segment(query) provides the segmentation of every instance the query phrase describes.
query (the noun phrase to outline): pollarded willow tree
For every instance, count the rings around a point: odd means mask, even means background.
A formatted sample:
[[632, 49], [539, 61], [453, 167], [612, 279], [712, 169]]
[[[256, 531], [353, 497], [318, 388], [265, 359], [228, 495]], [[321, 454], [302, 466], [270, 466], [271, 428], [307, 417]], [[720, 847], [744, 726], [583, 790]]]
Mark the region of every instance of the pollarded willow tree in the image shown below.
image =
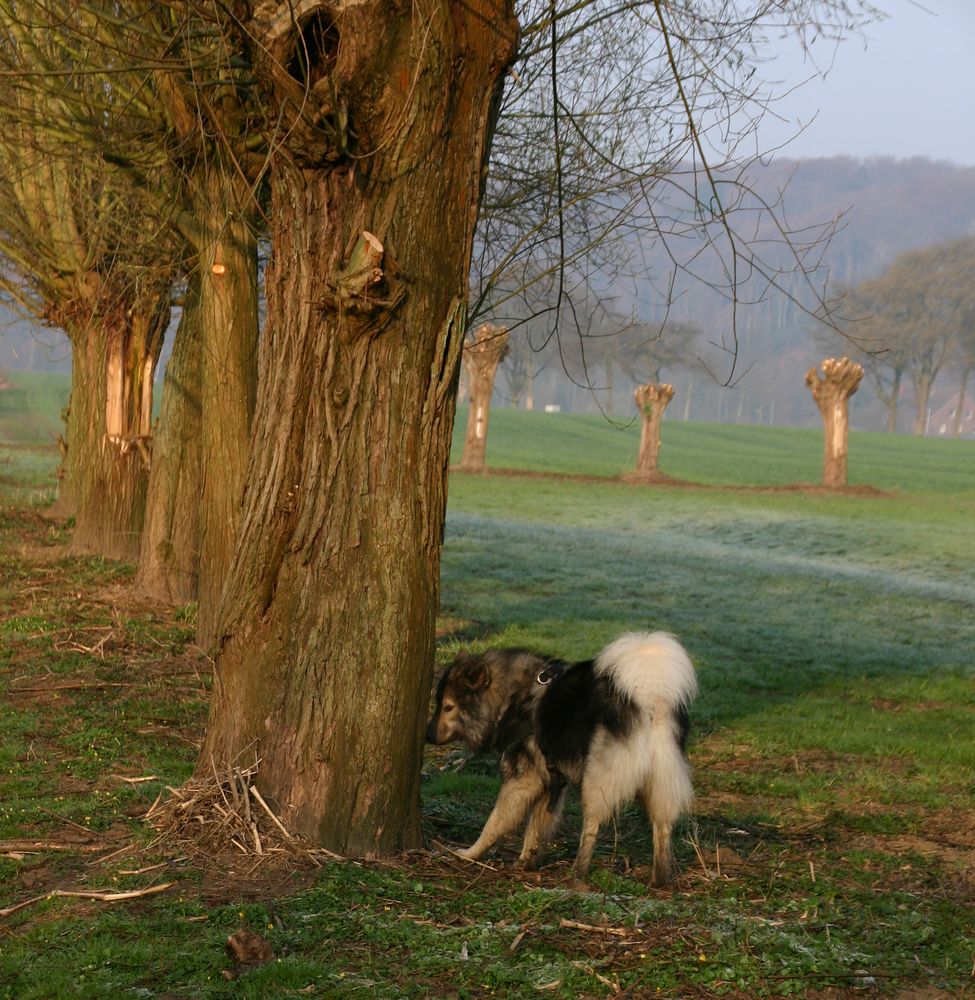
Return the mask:
[[652, 482], [660, 478], [659, 467], [659, 454], [661, 439], [661, 428], [664, 412], [675, 395], [674, 387], [668, 383], [648, 383], [637, 387], [634, 394], [637, 407], [641, 417], [641, 433], [636, 470], [623, 476], [628, 481]]
[[[132, 2], [122, 12], [112, 0], [48, 0], [28, 7], [16, 0], [0, 0], [0, 22], [6, 33], [0, 63], [30, 105], [50, 110], [31, 117], [31, 128], [64, 159], [79, 148], [127, 188], [139, 206], [146, 236], [158, 242], [184, 245], [182, 319], [164, 390], [165, 400], [157, 434], [143, 446], [156, 452], [150, 475], [144, 544], [134, 549], [139, 555], [137, 585], [151, 596], [184, 601], [199, 597], [199, 638], [205, 646], [211, 641], [213, 620], [236, 535], [256, 389], [258, 318], [257, 247], [260, 181], [266, 162], [265, 140], [248, 105], [249, 70], [228, 57], [223, 22], [205, 7]], [[110, 216], [102, 224], [111, 233]]]
[[466, 371], [470, 405], [464, 446], [460, 464], [461, 468], [470, 471], [484, 470], [486, 462], [486, 450], [491, 402], [498, 367], [505, 357], [509, 335], [506, 328], [489, 324], [482, 324], [475, 330], [472, 338], [465, 344], [463, 352], [463, 364]]
[[814, 368], [808, 370], [805, 381], [824, 420], [824, 458], [822, 482], [824, 487], [836, 489], [847, 486], [848, 480], [847, 472], [849, 425], [849, 399], [857, 390], [864, 374], [862, 365], [845, 357], [839, 359], [827, 358], [822, 362], [821, 371]]
[[466, 326], [467, 272], [500, 82], [516, 53], [518, 29], [508, 0], [428, 1], [408, 4], [319, 2], [256, 4], [244, 25], [254, 81], [282, 121], [270, 155], [272, 254], [266, 277], [268, 316], [261, 342], [262, 375], [239, 539], [221, 609], [213, 698], [200, 770], [259, 759], [257, 783], [297, 830], [343, 853], [385, 852], [419, 843], [419, 764], [432, 664], [448, 458], [459, 360]]
[[[3, 133], [0, 154], [0, 293], [15, 307], [65, 331], [72, 346], [72, 384], [57, 514], [76, 517], [72, 550], [132, 561], [138, 556], [150, 457], [153, 377], [170, 311], [171, 288], [179, 263], [180, 245], [160, 234], [140, 195], [88, 148], [68, 148], [51, 133], [61, 121], [65, 101], [27, 87], [20, 78], [0, 76], [0, 121]], [[4, 60], [18, 59], [39, 72], [52, 61], [50, 50], [37, 37], [0, 17]], [[62, 93], [79, 97], [78, 83], [62, 81]]]

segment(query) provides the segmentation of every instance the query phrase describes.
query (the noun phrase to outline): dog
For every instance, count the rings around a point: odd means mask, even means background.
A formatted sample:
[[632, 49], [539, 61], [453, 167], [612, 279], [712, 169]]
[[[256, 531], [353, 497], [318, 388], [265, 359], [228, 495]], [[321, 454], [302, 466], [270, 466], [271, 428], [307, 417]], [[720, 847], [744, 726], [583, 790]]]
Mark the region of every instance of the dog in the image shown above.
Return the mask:
[[674, 822], [691, 807], [694, 796], [686, 747], [689, 724], [688, 708], [697, 692], [696, 674], [687, 653], [674, 637], [662, 632], [627, 633], [605, 647], [595, 660], [569, 663], [517, 648], [458, 655], [437, 683], [434, 712], [427, 729], [427, 741], [439, 746], [456, 740], [479, 752], [499, 751], [503, 782], [495, 805], [478, 839], [459, 856], [474, 861], [528, 817], [518, 865], [535, 869], [560, 821], [568, 785], [580, 787], [583, 828], [574, 865], [577, 879], [588, 875], [599, 828], [629, 800], [640, 799], [653, 831], [652, 883], [658, 887], [669, 882], [673, 866], [671, 842]]

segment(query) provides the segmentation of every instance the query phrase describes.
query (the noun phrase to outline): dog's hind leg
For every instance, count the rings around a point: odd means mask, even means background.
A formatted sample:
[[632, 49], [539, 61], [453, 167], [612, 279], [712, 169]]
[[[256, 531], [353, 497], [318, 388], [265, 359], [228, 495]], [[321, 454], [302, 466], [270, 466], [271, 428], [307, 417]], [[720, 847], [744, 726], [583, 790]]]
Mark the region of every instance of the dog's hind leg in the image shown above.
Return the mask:
[[530, 808], [537, 802], [544, 799], [547, 794], [547, 789], [540, 774], [533, 770], [505, 780], [502, 785], [495, 805], [478, 839], [469, 848], [456, 852], [460, 857], [470, 860], [477, 860], [499, 839], [517, 828]]
[[663, 886], [670, 881], [673, 869], [672, 840], [673, 827], [682, 814], [690, 808], [693, 798], [689, 765], [675, 743], [668, 754], [657, 756], [654, 769], [639, 794], [653, 832], [653, 848], [652, 885]]
[[568, 787], [563, 786], [555, 795], [554, 802], [552, 793], [548, 792], [532, 806], [525, 834], [523, 845], [518, 864], [527, 870], [532, 870], [539, 866], [547, 846], [561, 820]]
[[599, 830], [603, 823], [610, 819], [616, 809], [616, 803], [607, 796], [601, 782], [597, 780], [587, 771], [585, 780], [581, 788], [582, 828], [576, 859], [574, 865], [576, 877], [582, 880], [588, 874]]
[[652, 830], [653, 840], [653, 860], [651, 881], [654, 886], [659, 887], [666, 885], [670, 880], [673, 868], [672, 843], [673, 824], [677, 817], [670, 818], [654, 801], [652, 785], [648, 783], [647, 787], [640, 794]]

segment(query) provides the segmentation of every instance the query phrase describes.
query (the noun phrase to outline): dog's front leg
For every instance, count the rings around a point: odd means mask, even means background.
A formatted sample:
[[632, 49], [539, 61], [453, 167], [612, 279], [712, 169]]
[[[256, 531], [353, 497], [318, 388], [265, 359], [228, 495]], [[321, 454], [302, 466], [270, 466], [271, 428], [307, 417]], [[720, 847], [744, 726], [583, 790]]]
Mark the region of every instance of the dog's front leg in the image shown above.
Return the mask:
[[532, 805], [546, 794], [546, 789], [539, 774], [530, 772], [514, 776], [504, 781], [495, 805], [479, 837], [471, 847], [457, 852], [460, 857], [470, 860], [477, 860], [499, 839], [517, 828]]

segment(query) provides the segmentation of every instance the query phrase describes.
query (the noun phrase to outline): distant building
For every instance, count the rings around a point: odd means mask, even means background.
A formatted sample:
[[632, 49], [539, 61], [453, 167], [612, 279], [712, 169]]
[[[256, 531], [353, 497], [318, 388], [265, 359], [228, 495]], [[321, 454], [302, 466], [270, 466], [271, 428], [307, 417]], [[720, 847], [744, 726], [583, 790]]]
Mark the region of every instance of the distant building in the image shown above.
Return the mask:
[[[931, 412], [927, 426], [929, 435], [936, 436], [954, 436], [955, 430], [960, 393], [956, 391], [942, 406]], [[967, 393], [963, 405], [963, 410], [961, 428], [961, 437], [975, 437], [975, 400]]]

